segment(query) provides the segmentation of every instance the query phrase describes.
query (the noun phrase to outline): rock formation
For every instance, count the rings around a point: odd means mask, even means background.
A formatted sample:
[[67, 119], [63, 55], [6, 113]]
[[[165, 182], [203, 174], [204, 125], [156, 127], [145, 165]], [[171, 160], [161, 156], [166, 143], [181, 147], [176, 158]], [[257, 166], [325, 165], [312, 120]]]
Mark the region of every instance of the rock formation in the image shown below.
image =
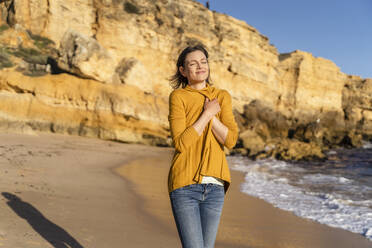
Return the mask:
[[188, 44], [203, 43], [209, 50], [213, 86], [227, 89], [232, 96], [235, 115], [241, 131], [239, 142], [233, 152], [245, 154], [253, 158], [259, 158], [271, 156], [283, 159], [309, 159], [322, 156], [323, 151], [335, 146], [359, 146], [363, 139], [372, 140], [372, 80], [346, 75], [332, 62], [326, 59], [314, 57], [307, 52], [297, 51], [280, 55], [266, 37], [244, 22], [223, 14], [210, 11], [201, 4], [190, 0], [163, 0], [159, 1], [141, 0], [86, 0], [82, 1], [62, 0], [0, 0], [0, 129], [7, 130], [29, 132], [33, 130], [64, 133], [96, 137], [126, 142], [133, 142], [157, 145], [170, 145], [168, 114], [168, 96], [172, 89], [167, 80], [175, 71], [174, 65], [180, 50]]

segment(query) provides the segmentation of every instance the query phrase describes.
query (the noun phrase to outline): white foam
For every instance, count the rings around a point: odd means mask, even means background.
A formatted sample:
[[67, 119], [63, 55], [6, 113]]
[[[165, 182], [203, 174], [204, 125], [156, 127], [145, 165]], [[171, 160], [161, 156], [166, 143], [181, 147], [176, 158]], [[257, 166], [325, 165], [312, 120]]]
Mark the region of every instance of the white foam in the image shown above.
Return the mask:
[[[333, 193], [325, 193], [307, 192], [302, 188], [288, 184], [287, 178], [278, 177], [278, 175], [271, 170], [279, 171], [284, 169], [288, 171], [290, 166], [296, 167], [282, 161], [269, 160], [253, 161], [241, 158], [239, 159], [234, 159], [231, 164], [232, 169], [245, 172], [245, 181], [241, 186], [241, 191], [245, 193], [262, 199], [270, 203], [279, 208], [292, 212], [298, 216], [310, 219], [331, 226], [345, 229], [355, 233], [360, 233], [372, 241], [372, 213], [370, 208], [371, 204], [371, 200], [361, 201], [353, 201], [349, 199], [343, 199], [343, 196]], [[351, 184], [352, 180], [343, 177], [339, 177], [331, 175], [315, 174], [310, 175], [305, 175], [302, 179], [302, 183], [325, 183], [347, 185]]]
[[368, 228], [365, 228], [363, 231], [363, 235], [369, 239], [372, 240], [372, 227]]
[[337, 154], [337, 152], [333, 150], [331, 150], [326, 154], [329, 155], [333, 155]]
[[372, 147], [372, 142], [363, 142], [362, 148], [367, 149], [371, 149]]
[[350, 179], [348, 179], [344, 177], [340, 177], [331, 175], [326, 175], [318, 173], [317, 174], [307, 175], [303, 177], [302, 182], [305, 183], [312, 183], [325, 184], [329, 183], [332, 184], [336, 183], [343, 184], [349, 184], [353, 181]]

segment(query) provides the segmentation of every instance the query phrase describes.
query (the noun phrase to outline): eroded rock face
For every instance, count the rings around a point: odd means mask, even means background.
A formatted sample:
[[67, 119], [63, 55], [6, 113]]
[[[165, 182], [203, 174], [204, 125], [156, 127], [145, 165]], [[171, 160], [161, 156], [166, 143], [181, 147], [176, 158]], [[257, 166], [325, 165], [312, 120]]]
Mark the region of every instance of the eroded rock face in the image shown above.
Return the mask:
[[130, 58], [124, 58], [121, 60], [116, 68], [116, 73], [115, 78], [119, 79], [119, 83], [137, 86], [137, 87], [141, 89], [147, 93], [153, 93], [154, 91], [151, 81], [152, 81], [151, 74], [147, 71], [145, 66], [139, 61], [132, 57]]
[[[210, 59], [212, 74], [215, 85], [227, 89], [234, 95], [236, 100], [234, 104], [242, 111], [243, 105], [242, 101], [248, 101], [261, 97], [272, 104], [279, 95], [277, 91], [278, 79], [275, 67], [278, 61], [278, 54], [275, 47], [269, 44], [269, 40], [252, 27], [243, 22], [222, 14], [209, 11], [201, 4], [193, 1], [185, 0], [149, 1], [151, 0], [131, 1], [122, 0], [108, 1], [89, 0], [83, 1], [61, 1], [31, 0], [25, 1], [13, 0], [20, 3], [14, 5], [15, 22], [34, 33], [44, 36], [55, 42], [57, 48], [61, 49], [61, 45], [64, 35], [71, 30], [83, 37], [87, 37], [95, 39], [99, 45], [111, 55], [116, 68], [123, 59], [134, 58], [142, 64], [144, 69], [150, 76], [152, 82], [147, 82], [157, 95], [168, 96], [171, 90], [167, 79], [175, 70], [175, 61], [179, 53], [186, 45], [201, 42], [208, 47], [211, 55]], [[78, 46], [91, 50], [83, 45], [89, 42], [82, 42]], [[37, 11], [31, 8], [36, 5], [41, 7]], [[43, 25], [35, 25], [35, 18]], [[108, 77], [94, 78], [100, 81]], [[82, 72], [85, 68], [79, 68], [76, 63], [77, 68]], [[46, 7], [44, 2], [50, 2]], [[91, 64], [95, 64], [94, 58]], [[8, 18], [2, 17], [3, 21]]]
[[71, 30], [65, 32], [60, 43], [58, 63], [59, 67], [66, 71], [84, 78], [90, 78], [98, 81], [112, 83], [115, 70], [115, 62], [112, 57], [95, 39]]
[[348, 130], [357, 134], [363, 136], [367, 139], [371, 139], [372, 137], [372, 79], [362, 79], [358, 77], [354, 76], [349, 76], [344, 86], [342, 98], [343, 102], [343, 108], [345, 115], [345, 124]]
[[141, 143], [155, 145], [168, 145], [167, 107], [168, 107], [166, 99], [146, 94], [136, 87], [128, 85], [106, 85], [96, 81], [87, 79], [81, 79], [68, 74], [50, 75], [44, 76], [41, 81], [38, 77], [29, 77], [10, 69], [3, 69], [0, 75], [0, 96], [1, 100], [0, 111], [0, 126], [2, 130], [18, 131], [30, 133], [34, 130], [79, 135], [126, 142]]
[[[13, 63], [13, 68], [0, 70], [0, 115], [3, 129], [48, 131], [84, 135], [129, 142], [169, 145], [168, 106], [168, 96], [171, 91], [168, 79], [175, 71], [175, 62], [180, 51], [188, 44], [203, 43], [209, 49], [212, 81], [214, 86], [226, 89], [232, 94], [234, 112], [241, 131], [241, 136], [235, 151], [256, 158], [272, 156], [283, 159], [305, 159], [322, 156], [321, 151], [337, 145], [358, 146], [362, 138], [371, 139], [372, 133], [371, 80], [346, 75], [331, 61], [300, 51], [280, 55], [266, 37], [244, 22], [223, 14], [210, 11], [199, 3], [187, 0], [164, 0], [160, 1], [140, 0], [89, 0], [81, 1], [13, 0], [0, 3], [0, 26], [6, 24], [10, 26], [9, 30], [0, 33], [0, 44], [5, 52], [0, 56]], [[23, 71], [22, 66], [28, 70], [40, 68], [50, 75], [30, 78], [24, 75], [41, 76]], [[18, 58], [7, 49], [12, 46], [13, 51], [19, 51], [24, 44], [32, 50], [24, 50]], [[16, 38], [16, 28], [22, 30], [20, 38]], [[40, 62], [46, 56], [47, 64]]]

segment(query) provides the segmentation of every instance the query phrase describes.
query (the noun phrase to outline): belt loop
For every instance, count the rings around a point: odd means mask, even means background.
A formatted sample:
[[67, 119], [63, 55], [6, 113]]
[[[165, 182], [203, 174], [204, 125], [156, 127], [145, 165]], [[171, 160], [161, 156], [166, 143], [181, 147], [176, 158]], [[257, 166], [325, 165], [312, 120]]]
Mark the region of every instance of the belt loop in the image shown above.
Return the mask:
[[202, 184], [203, 186], [203, 195], [207, 190], [207, 185], [209, 184]]

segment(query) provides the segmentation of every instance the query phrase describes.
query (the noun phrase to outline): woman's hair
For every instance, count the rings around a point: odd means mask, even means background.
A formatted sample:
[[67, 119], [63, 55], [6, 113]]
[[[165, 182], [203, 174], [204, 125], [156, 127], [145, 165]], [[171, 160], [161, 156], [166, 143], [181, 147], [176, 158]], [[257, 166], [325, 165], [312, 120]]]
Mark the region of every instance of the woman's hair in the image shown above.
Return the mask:
[[[185, 62], [186, 56], [190, 53], [198, 50], [204, 53], [208, 62], [208, 53], [204, 46], [201, 44], [200, 44], [193, 46], [189, 46], [184, 49], [179, 56], [176, 64], [177, 70], [176, 72], [169, 80], [172, 88], [175, 89], [179, 88], [182, 84], [182, 88], [187, 87], [185, 86], [189, 83], [188, 82], [187, 78], [183, 76], [180, 72], [179, 67], [185, 67]], [[206, 80], [207, 83], [211, 85], [210, 80], [210, 70], [208, 73], [208, 77]]]

